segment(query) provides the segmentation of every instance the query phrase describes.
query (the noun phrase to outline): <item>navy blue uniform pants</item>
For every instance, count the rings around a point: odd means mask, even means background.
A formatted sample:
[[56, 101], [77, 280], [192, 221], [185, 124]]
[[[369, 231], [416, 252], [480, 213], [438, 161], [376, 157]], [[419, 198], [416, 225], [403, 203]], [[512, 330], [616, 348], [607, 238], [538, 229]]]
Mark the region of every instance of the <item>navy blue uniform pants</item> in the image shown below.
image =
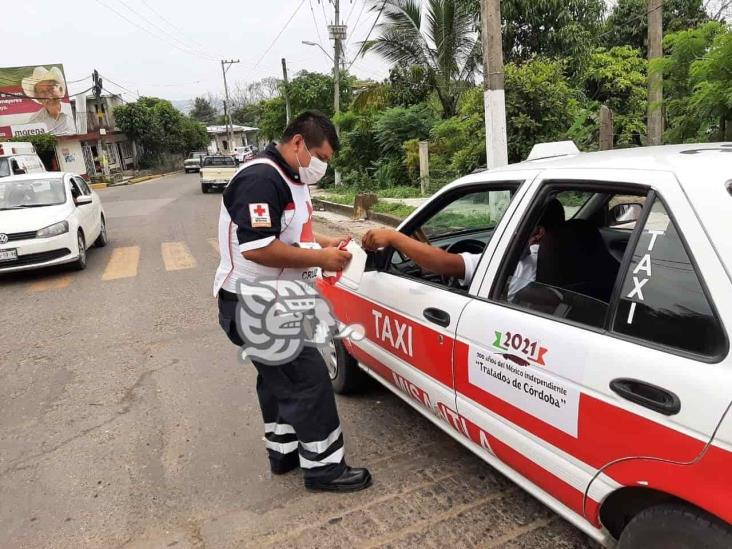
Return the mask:
[[[319, 351], [312, 347], [304, 347], [298, 356], [287, 364], [272, 366], [252, 361], [258, 372], [257, 381], [257, 392], [265, 427], [265, 442], [268, 455], [273, 467], [285, 467], [299, 465], [303, 470], [306, 478], [328, 481], [340, 476], [345, 468], [343, 439], [333, 391], [325, 362]], [[231, 341], [238, 346], [245, 345], [236, 327], [236, 311], [239, 303], [231, 298], [225, 299], [219, 296], [219, 323]]]

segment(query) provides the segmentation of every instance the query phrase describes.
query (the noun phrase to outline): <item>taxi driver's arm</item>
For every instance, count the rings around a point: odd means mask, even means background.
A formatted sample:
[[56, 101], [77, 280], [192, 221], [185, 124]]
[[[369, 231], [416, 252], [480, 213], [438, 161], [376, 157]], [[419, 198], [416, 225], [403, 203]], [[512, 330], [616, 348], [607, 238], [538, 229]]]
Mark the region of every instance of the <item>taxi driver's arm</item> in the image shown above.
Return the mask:
[[374, 251], [380, 248], [390, 246], [412, 259], [415, 263], [425, 270], [441, 275], [463, 279], [465, 275], [465, 262], [462, 256], [446, 252], [442, 249], [416, 240], [400, 232], [390, 229], [372, 229], [366, 233], [362, 242], [365, 250]]

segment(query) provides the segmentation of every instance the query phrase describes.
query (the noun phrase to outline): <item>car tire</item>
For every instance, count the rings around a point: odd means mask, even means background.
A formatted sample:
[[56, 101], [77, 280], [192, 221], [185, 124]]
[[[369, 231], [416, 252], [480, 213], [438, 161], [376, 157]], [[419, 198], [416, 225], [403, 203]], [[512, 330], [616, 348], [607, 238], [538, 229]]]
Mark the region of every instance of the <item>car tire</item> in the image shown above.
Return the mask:
[[202, 193], [207, 194], [209, 191], [209, 189], [207, 185], [203, 184], [201, 184]]
[[109, 241], [108, 234], [106, 226], [106, 222], [104, 216], [101, 216], [101, 228], [100, 233], [94, 243], [95, 247], [99, 248], [103, 248], [107, 245]]
[[349, 394], [357, 392], [364, 388], [366, 377], [357, 362], [348, 352], [340, 339], [333, 339], [327, 347], [320, 350], [326, 363], [334, 392], [338, 394]]
[[79, 257], [74, 261], [72, 265], [75, 270], [82, 270], [86, 269], [87, 265], [87, 254], [85, 240], [82, 232], [80, 230], [77, 234], [77, 241], [79, 249]]
[[707, 513], [679, 504], [668, 504], [651, 507], [640, 512], [631, 520], [622, 532], [616, 549], [694, 549], [702, 547], [709, 549], [726, 549], [732, 546], [732, 529]]

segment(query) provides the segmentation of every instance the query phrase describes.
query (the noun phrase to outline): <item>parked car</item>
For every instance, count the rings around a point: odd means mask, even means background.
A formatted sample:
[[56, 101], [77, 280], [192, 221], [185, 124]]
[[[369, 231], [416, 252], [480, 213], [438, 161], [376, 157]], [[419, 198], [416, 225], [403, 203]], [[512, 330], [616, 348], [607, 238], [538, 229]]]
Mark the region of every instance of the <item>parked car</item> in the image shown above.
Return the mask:
[[18, 175], [34, 173], [44, 173], [46, 170], [41, 160], [38, 156], [32, 143], [28, 142], [0, 142], [0, 178], [14, 175]]
[[81, 177], [75, 174], [59, 172], [45, 172], [47, 173], [12, 176], [0, 179], [0, 273], [32, 269], [68, 263], [81, 270], [87, 266], [87, 249], [93, 245], [103, 247], [109, 242], [104, 210], [98, 196]]
[[238, 163], [242, 163], [248, 161], [252, 159], [256, 156], [257, 152], [256, 146], [252, 145], [245, 145], [247, 146], [237, 147], [234, 150], [234, 157]]
[[215, 156], [206, 156], [203, 160], [202, 166], [200, 171], [202, 192], [207, 194], [210, 190], [219, 189], [224, 189], [238, 169], [236, 161], [231, 156], [217, 155]]
[[[729, 331], [732, 326], [732, 143], [639, 148], [538, 159], [465, 177], [441, 190], [400, 225], [398, 231], [453, 253], [478, 254], [471, 284], [435, 275], [391, 248], [376, 252], [357, 289], [318, 283], [339, 322], [364, 326], [364, 340], [337, 340], [326, 357], [335, 390], [342, 393], [358, 388], [362, 371], [368, 373], [469, 449], [600, 543], [622, 548], [732, 547], [732, 360]], [[547, 230], [538, 247], [535, 279], [527, 279], [511, 298], [509, 289], [539, 219], [555, 198], [562, 204], [566, 220]]]
[[208, 154], [204, 152], [192, 152], [189, 156], [184, 162], [185, 173], [198, 172], [200, 171], [202, 159]]

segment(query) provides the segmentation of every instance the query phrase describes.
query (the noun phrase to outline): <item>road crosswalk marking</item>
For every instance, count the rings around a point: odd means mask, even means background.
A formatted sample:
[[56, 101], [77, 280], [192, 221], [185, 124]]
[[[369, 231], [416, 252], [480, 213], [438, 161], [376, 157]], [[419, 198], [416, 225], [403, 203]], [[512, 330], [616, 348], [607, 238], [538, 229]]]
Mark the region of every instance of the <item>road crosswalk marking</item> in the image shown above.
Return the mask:
[[161, 251], [166, 271], [175, 271], [195, 268], [197, 263], [185, 242], [163, 242], [161, 245]]
[[28, 290], [29, 292], [34, 293], [44, 292], [50, 290], [62, 289], [67, 287], [71, 281], [71, 275], [68, 273], [48, 277], [37, 281], [31, 284]]
[[114, 249], [111, 257], [102, 276], [102, 280], [105, 281], [136, 277], [138, 272], [138, 267], [140, 256], [140, 246], [130, 246], [128, 247], [119, 247]]

